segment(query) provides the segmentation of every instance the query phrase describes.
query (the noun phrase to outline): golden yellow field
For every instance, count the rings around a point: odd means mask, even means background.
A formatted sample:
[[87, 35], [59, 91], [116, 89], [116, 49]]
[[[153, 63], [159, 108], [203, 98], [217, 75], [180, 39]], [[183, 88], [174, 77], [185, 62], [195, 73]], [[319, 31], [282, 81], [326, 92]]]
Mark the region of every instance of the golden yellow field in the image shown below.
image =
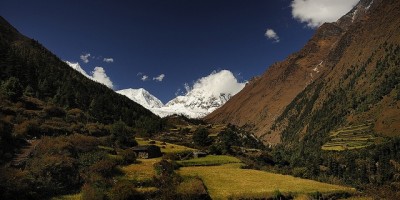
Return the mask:
[[125, 173], [125, 177], [129, 180], [145, 181], [150, 180], [155, 176], [155, 171], [153, 165], [161, 160], [161, 158], [154, 158], [152, 159], [138, 159], [139, 163], [137, 163], [126, 166], [121, 167], [122, 171]]
[[82, 198], [81, 199], [81, 195], [79, 192], [78, 194], [64, 195], [52, 198], [51, 200], [81, 200]]
[[[158, 146], [161, 148], [161, 152], [164, 153], [177, 153], [185, 151], [191, 151], [196, 150], [185, 146], [184, 146], [168, 143], [163, 144], [163, 142], [159, 141], [155, 141], [155, 144], [154, 145]], [[154, 141], [155, 140], [148, 140], [141, 138], [135, 138], [139, 145], [149, 145], [150, 143], [150, 141]]]
[[246, 197], [246, 198], [271, 196], [274, 192], [278, 190], [283, 193], [302, 194], [306, 194], [318, 191], [322, 193], [344, 192], [355, 192], [354, 188], [345, 187], [341, 186], [328, 184], [310, 180], [298, 178], [292, 176], [270, 173], [262, 171], [247, 169], [242, 169], [239, 167], [243, 164], [237, 163], [232, 164], [227, 164], [219, 166], [184, 167], [177, 171], [184, 176], [199, 176], [203, 181], [207, 188], [212, 199], [222, 199]]

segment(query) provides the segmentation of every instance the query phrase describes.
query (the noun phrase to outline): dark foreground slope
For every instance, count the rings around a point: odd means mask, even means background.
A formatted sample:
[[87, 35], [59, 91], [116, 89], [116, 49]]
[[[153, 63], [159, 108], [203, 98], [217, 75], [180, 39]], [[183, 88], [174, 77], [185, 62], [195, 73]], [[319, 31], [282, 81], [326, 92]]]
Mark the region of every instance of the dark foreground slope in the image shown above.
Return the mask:
[[[399, 70], [400, 20], [400, 2], [392, 0], [387, 1], [379, 0], [362, 0], [355, 8], [336, 22], [323, 24], [302, 50], [289, 56], [286, 60], [273, 65], [261, 76], [250, 82], [241, 92], [236, 95], [222, 107], [209, 115], [205, 119], [211, 122], [219, 123], [224, 122], [246, 127], [255, 132], [258, 136], [262, 136], [266, 143], [275, 144], [282, 142], [288, 134], [301, 138], [308, 134], [326, 133], [333, 129], [353, 124], [373, 122], [373, 130], [380, 134], [387, 136], [399, 135], [400, 125], [399, 96]], [[323, 112], [328, 116], [320, 116]]]

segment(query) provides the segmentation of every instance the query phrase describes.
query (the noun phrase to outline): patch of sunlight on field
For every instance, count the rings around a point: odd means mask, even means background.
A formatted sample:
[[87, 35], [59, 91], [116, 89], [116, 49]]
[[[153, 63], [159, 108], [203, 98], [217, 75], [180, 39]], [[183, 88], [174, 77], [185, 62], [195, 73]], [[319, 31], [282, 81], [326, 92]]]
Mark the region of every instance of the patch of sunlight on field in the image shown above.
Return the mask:
[[237, 158], [232, 156], [222, 155], [207, 155], [209, 156], [198, 158], [196, 158], [188, 160], [178, 161], [178, 163], [184, 166], [209, 166], [225, 164], [232, 163], [240, 163], [241, 161]]
[[154, 187], [139, 187], [141, 188], [136, 188], [136, 189], [139, 193], [144, 194], [153, 193], [158, 191], [158, 188]]
[[154, 158], [152, 159], [136, 159], [140, 162], [138, 163], [137, 163], [121, 167], [122, 171], [125, 173], [125, 177], [129, 180], [146, 181], [150, 180], [156, 175], [155, 172], [153, 165], [158, 162], [161, 161], [161, 158]]
[[351, 198], [342, 199], [345, 200], [374, 200], [374, 198], [370, 197], [349, 197]]
[[291, 176], [271, 173], [263, 171], [248, 169], [240, 169], [241, 163], [235, 163], [233, 164], [227, 164], [219, 166], [182, 167], [178, 172], [184, 176], [198, 176], [202, 179], [206, 186], [212, 199], [218, 199], [239, 198], [243, 197], [250, 198], [271, 196], [274, 192], [278, 190], [283, 193], [302, 194], [306, 194], [318, 191], [322, 193], [343, 192], [352, 192], [356, 189], [342, 186], [328, 184], [310, 180], [298, 178]]
[[152, 140], [148, 140], [141, 138], [135, 138], [139, 145], [150, 145], [150, 141], [154, 141], [156, 143], [153, 145], [159, 146], [161, 150], [162, 153], [177, 153], [187, 151], [194, 151], [195, 149], [180, 145], [173, 144], [169, 143], [165, 143], [160, 141]]
[[81, 195], [79, 192], [78, 194], [64, 195], [56, 197], [54, 197], [50, 200], [81, 200], [82, 198], [81, 199]]

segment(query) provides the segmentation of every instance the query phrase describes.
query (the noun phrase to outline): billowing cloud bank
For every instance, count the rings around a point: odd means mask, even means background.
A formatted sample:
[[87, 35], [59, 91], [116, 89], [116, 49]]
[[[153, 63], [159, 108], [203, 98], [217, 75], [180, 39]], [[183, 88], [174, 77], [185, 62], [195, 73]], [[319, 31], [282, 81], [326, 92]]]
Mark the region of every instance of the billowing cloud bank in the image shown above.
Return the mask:
[[210, 75], [201, 78], [196, 81], [195, 82], [192, 87], [185, 85], [187, 92], [186, 96], [192, 93], [201, 93], [205, 97], [216, 96], [220, 96], [220, 94], [231, 94], [232, 96], [242, 90], [246, 83], [240, 83], [236, 78], [231, 71], [227, 70], [222, 70], [218, 72], [214, 70]]
[[292, 16], [301, 22], [307, 23], [307, 26], [314, 28], [318, 27], [326, 22], [334, 22], [351, 10], [360, 0], [293, 0], [291, 4], [292, 10]]

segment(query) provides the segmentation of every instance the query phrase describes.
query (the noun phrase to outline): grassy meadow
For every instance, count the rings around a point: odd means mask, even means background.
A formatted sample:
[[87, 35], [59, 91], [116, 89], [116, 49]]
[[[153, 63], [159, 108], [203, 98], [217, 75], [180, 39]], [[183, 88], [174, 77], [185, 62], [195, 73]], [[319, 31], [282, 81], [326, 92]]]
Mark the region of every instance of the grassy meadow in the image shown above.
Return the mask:
[[195, 150], [195, 149], [180, 145], [158, 141], [141, 138], [135, 138], [139, 145], [151, 145], [151, 142], [153, 141], [155, 142], [154, 145], [158, 146], [161, 148], [161, 152], [164, 153], [176, 153]]
[[51, 198], [51, 200], [81, 200], [82, 198], [82, 197], [81, 193], [77, 193], [79, 194], [62, 195], [57, 197]]
[[341, 186], [328, 184], [306, 179], [297, 178], [292, 176], [276, 174], [263, 171], [248, 169], [241, 169], [241, 163], [233, 163], [218, 166], [182, 167], [178, 172], [183, 176], [197, 176], [201, 178], [206, 186], [212, 199], [227, 199], [231, 198], [235, 199], [244, 198], [258, 198], [272, 196], [277, 191], [281, 192], [284, 194], [290, 193], [295, 195], [304, 194], [309, 194], [317, 191], [323, 193], [355, 192], [355, 189]]
[[232, 163], [240, 163], [241, 161], [237, 158], [232, 156], [222, 155], [207, 155], [209, 156], [198, 158], [196, 158], [188, 160], [179, 161], [177, 162], [183, 166], [212, 166], [225, 164]]
[[162, 158], [153, 158], [151, 159], [137, 159], [138, 163], [136, 163], [129, 165], [121, 167], [122, 170], [125, 174], [125, 178], [129, 180], [135, 180], [141, 182], [145, 182], [151, 180], [155, 175], [154, 164], [162, 160], [160, 159]]

